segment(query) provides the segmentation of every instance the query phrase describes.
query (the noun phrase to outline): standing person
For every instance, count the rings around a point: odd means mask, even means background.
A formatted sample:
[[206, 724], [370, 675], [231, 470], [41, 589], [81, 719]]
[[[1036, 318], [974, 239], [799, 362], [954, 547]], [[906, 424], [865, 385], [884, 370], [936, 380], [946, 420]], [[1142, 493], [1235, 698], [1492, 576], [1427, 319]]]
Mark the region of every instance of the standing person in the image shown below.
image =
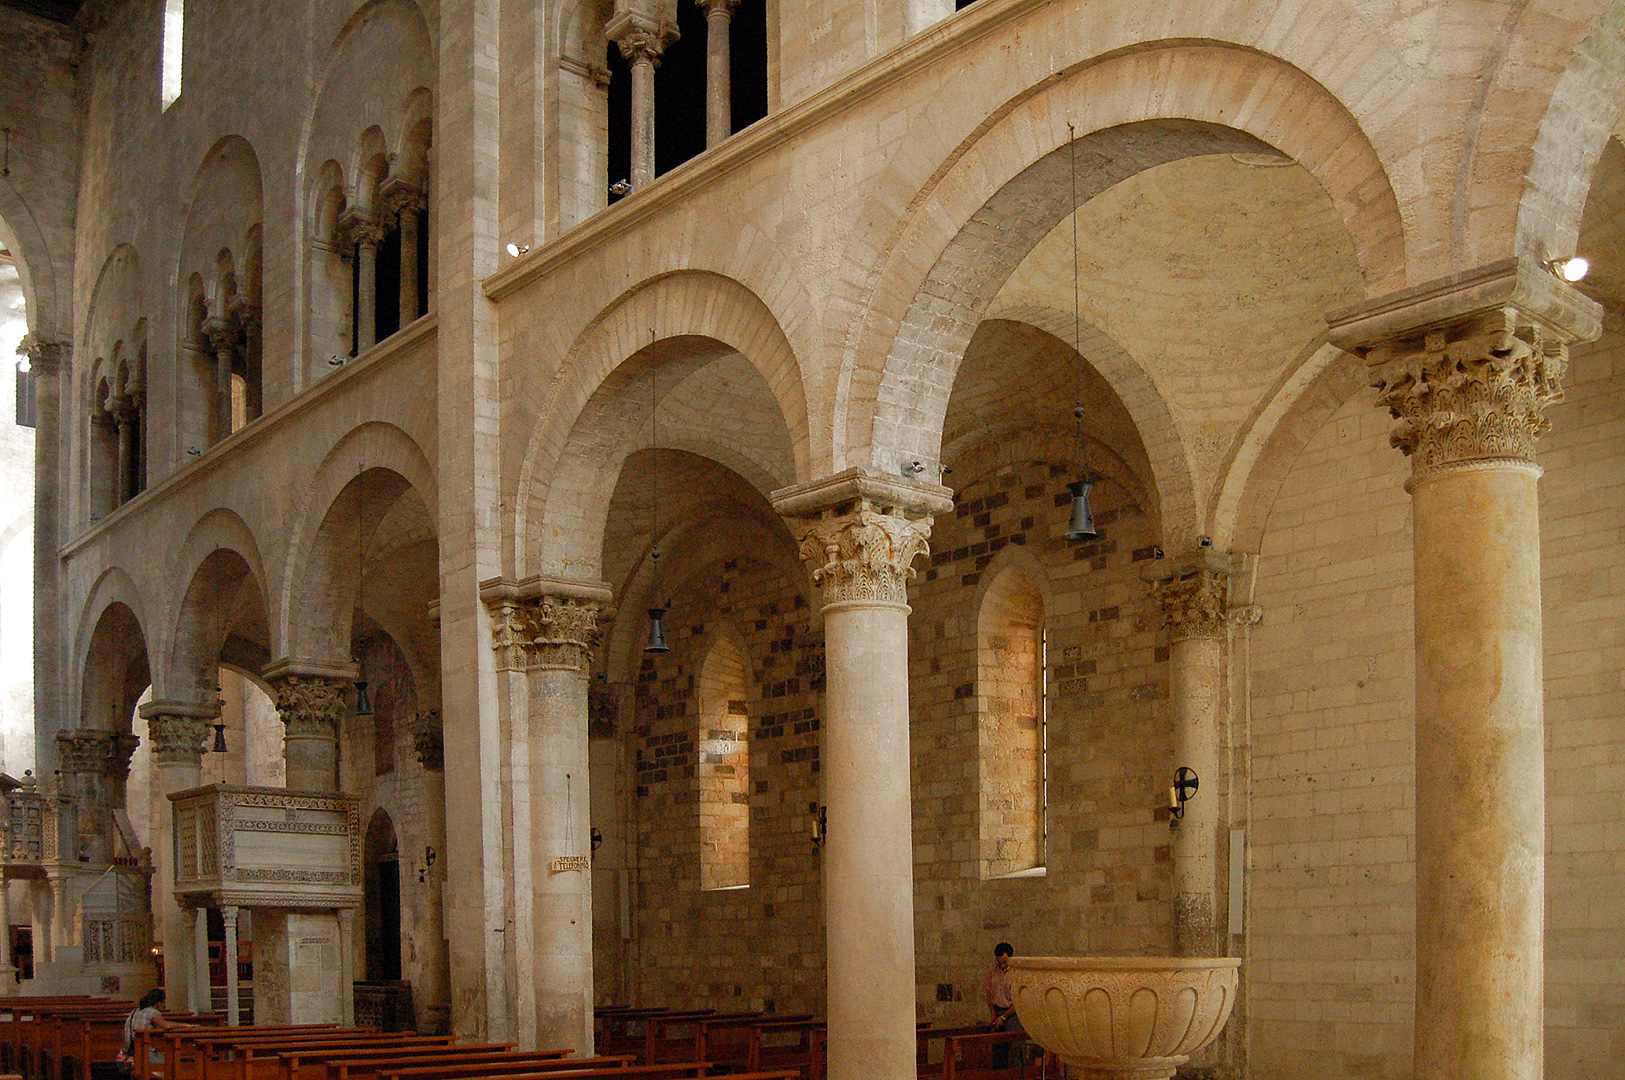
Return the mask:
[[120, 1073], [125, 1076], [134, 1076], [134, 1051], [135, 1033], [144, 1030], [166, 1031], [175, 1028], [192, 1026], [167, 1020], [162, 1014], [162, 1006], [167, 998], [162, 988], [154, 988], [143, 995], [136, 1007], [128, 1016], [125, 1023], [123, 1048], [118, 1061]]
[[[994, 949], [994, 959], [983, 981], [983, 993], [990, 1015], [990, 1031], [1024, 1031], [1013, 1005], [1008, 975], [1009, 959], [1014, 954], [1013, 946], [1007, 942], [999, 942]], [[993, 1047], [992, 1064], [995, 1069], [1008, 1067], [1010, 1044], [1001, 1043]]]

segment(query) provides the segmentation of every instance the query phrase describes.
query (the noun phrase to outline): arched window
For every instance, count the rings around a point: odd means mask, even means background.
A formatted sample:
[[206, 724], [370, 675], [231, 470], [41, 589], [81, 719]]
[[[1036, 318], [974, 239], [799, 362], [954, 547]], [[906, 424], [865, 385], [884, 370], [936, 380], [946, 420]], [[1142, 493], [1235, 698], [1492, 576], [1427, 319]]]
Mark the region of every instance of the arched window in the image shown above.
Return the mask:
[[980, 861], [984, 877], [999, 877], [1041, 868], [1045, 862], [1047, 745], [1046, 648], [1043, 595], [1035, 581], [1016, 567], [1006, 567], [986, 590], [978, 617], [978, 730]]
[[743, 650], [731, 634], [717, 637], [701, 665], [697, 687], [699, 699], [698, 765], [701, 848], [701, 887], [707, 890], [738, 888], [749, 886], [750, 850], [750, 791], [748, 735], [749, 725], [747, 679], [749, 667]]
[[111, 378], [103, 374], [95, 378], [91, 399], [89, 440], [90, 462], [90, 520], [98, 520], [118, 506], [116, 482], [116, 459], [117, 437], [115, 414], [115, 394]]

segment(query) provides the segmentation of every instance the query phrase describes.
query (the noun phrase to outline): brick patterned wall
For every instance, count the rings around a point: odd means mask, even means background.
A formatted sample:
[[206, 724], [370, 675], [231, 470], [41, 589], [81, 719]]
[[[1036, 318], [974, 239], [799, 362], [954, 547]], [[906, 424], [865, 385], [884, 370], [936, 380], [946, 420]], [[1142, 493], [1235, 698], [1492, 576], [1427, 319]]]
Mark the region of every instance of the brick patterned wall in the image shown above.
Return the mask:
[[[628, 751], [636, 775], [632, 811], [637, 839], [635, 935], [632, 981], [641, 1002], [737, 1010], [772, 1005], [780, 1011], [822, 1011], [824, 956], [819, 862], [810, 844], [808, 805], [820, 801], [819, 740], [823, 661], [822, 634], [811, 629], [812, 614], [789, 571], [741, 557], [720, 562], [669, 588], [673, 604], [666, 617], [669, 654], [645, 658], [638, 673]], [[704, 749], [713, 724], [700, 714], [699, 671], [717, 638], [724, 636], [740, 643], [747, 666], [744, 677], [749, 763], [749, 888], [713, 890], [702, 889], [700, 811]]]
[[[1171, 763], [1166, 656], [1158, 612], [1138, 574], [1156, 541], [1156, 525], [1112, 482], [1097, 487], [1093, 505], [1100, 538], [1072, 544], [1062, 538], [1070, 516], [1068, 485], [1079, 470], [1070, 460], [1000, 462], [991, 455], [955, 462], [956, 514], [937, 519], [930, 562], [911, 592], [911, 709], [914, 791], [917, 957], [921, 1016], [932, 1020], [969, 1022], [985, 1015], [979, 987], [994, 944], [1009, 939], [1020, 954], [1154, 953], [1168, 949], [1171, 932], [1171, 840], [1159, 793]], [[1049, 648], [1049, 807], [1045, 876], [983, 879], [978, 811], [978, 614], [986, 578], [1008, 564], [1043, 579]]]

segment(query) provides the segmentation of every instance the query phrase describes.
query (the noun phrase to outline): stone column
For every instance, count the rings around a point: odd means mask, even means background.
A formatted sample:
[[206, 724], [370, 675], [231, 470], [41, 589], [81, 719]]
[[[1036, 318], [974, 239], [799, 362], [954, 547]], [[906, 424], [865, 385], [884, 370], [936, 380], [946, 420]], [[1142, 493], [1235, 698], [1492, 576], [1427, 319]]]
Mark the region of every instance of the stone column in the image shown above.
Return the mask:
[[[74, 857], [98, 866], [110, 865], [114, 854], [116, 833], [110, 789], [116, 758], [123, 748], [111, 732], [78, 729], [70, 732], [59, 732], [55, 739], [59, 773], [58, 794], [71, 799], [77, 813], [77, 825]], [[123, 760], [123, 769], [128, 769], [128, 757]]]
[[338, 734], [350, 684], [338, 676], [287, 672], [270, 678], [278, 712], [285, 725], [286, 788], [328, 792], [338, 791]]
[[239, 908], [228, 904], [221, 909], [224, 928], [224, 939], [223, 948], [226, 982], [226, 1021], [229, 1026], [240, 1026], [238, 962], [238, 930]]
[[356, 322], [357, 354], [364, 353], [377, 343], [377, 248], [379, 237], [369, 221], [368, 227], [358, 230], [356, 244], [356, 256], [358, 263], [355, 318]]
[[820, 481], [774, 492], [773, 504], [795, 529], [815, 587], [822, 591], [826, 649], [826, 688], [821, 755], [828, 833], [822, 853], [827, 937], [828, 1077], [832, 1080], [911, 1080], [915, 1075], [915, 970], [910, 783], [907, 584], [916, 558], [927, 553], [932, 514], [950, 511], [952, 503], [948, 489], [854, 469]]
[[616, 42], [631, 69], [631, 151], [630, 182], [634, 190], [640, 190], [655, 178], [655, 72], [665, 48], [679, 37], [675, 24], [629, 10], [617, 16], [606, 26], [607, 36]]
[[708, 148], [716, 146], [729, 138], [732, 132], [731, 101], [731, 61], [729, 33], [732, 13], [740, 0], [695, 0], [705, 12], [707, 20], [706, 144]]
[[1197, 774], [1200, 789], [1184, 807], [1183, 818], [1172, 820], [1175, 935], [1176, 955], [1201, 957], [1221, 955], [1217, 922], [1220, 753], [1224, 667], [1226, 575], [1218, 557], [1202, 551], [1179, 567], [1169, 566], [1170, 575], [1153, 586], [1170, 633], [1170, 692], [1174, 731], [1173, 770], [1186, 766]]
[[[70, 345], [47, 341], [28, 335], [18, 349], [29, 358], [36, 405], [33, 547], [35, 727], [38, 732], [52, 732], [64, 723], [59, 677], [60, 615], [58, 596], [60, 574], [58, 504], [60, 451], [60, 374], [64, 363], [71, 359]], [[40, 763], [40, 768], [51, 768], [49, 761]]]
[[131, 478], [133, 473], [132, 464], [134, 449], [134, 433], [135, 411], [132, 400], [126, 395], [121, 394], [114, 397], [110, 403], [110, 411], [116, 434], [115, 464], [113, 482], [113, 507], [120, 506], [134, 495]]
[[421, 215], [426, 208], [426, 197], [422, 188], [412, 185], [403, 187], [399, 200], [400, 258], [399, 322], [402, 329], [418, 318], [422, 304], [419, 292], [419, 233], [422, 223]]
[[214, 357], [214, 395], [209, 430], [209, 440], [211, 445], [223, 440], [232, 433], [232, 377], [237, 347], [236, 327], [228, 319], [210, 319], [203, 328], [205, 340]]
[[1332, 341], [1366, 360], [1380, 401], [1397, 422], [1391, 441], [1412, 459], [1416, 683], [1416, 1076], [1533, 1080], [1543, 1075], [1544, 753], [1542, 646], [1536, 435], [1547, 427], [1545, 408], [1560, 399], [1568, 343], [1600, 332], [1600, 308], [1538, 267], [1508, 261], [1333, 316]]
[[18, 990], [12, 944], [10, 903], [9, 902], [9, 880], [5, 877], [3, 869], [0, 869], [0, 996], [14, 996]]
[[166, 991], [172, 1007], [205, 1012], [210, 1006], [206, 978], [200, 987], [193, 967], [194, 919], [174, 901], [174, 860], [173, 807], [167, 795], [201, 786], [202, 746], [218, 713], [218, 707], [171, 701], [154, 701], [141, 706], [139, 711], [148, 724], [148, 735], [157, 776], [152, 827], [154, 866], [152, 907], [163, 941]]
[[414, 717], [411, 728], [415, 756], [424, 772], [424, 834], [427, 846], [433, 849], [436, 856], [431, 866], [425, 856], [426, 881], [422, 883], [422, 915], [415, 931], [421, 964], [418, 981], [414, 983], [414, 1004], [418, 1014], [418, 1029], [426, 1034], [447, 1031], [449, 1020], [448, 960], [442, 893], [446, 862], [446, 825], [443, 721], [440, 709], [422, 711]]

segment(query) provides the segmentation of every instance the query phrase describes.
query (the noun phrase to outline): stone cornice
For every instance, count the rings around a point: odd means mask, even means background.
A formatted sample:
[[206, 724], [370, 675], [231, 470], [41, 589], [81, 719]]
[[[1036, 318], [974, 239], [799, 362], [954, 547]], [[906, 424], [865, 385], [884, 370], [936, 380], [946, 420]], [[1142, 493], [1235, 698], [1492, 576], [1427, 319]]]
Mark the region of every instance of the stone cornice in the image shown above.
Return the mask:
[[788, 518], [811, 517], [862, 500], [887, 513], [898, 512], [910, 517], [923, 517], [951, 512], [954, 506], [951, 489], [938, 484], [931, 484], [880, 473], [861, 467], [855, 467], [825, 478], [776, 490], [770, 496], [775, 512]]
[[1526, 320], [1569, 343], [1594, 340], [1602, 331], [1603, 307], [1539, 265], [1514, 257], [1332, 312], [1327, 316], [1328, 338], [1333, 345], [1363, 357], [1374, 348], [1410, 338], [1419, 342], [1429, 331], [1494, 310], [1512, 307]]
[[432, 311], [307, 388], [297, 396], [205, 450], [199, 458], [191, 459], [59, 548], [59, 556], [66, 561], [116, 527], [126, 517], [139, 514], [195, 482], [198, 477], [219, 470], [227, 462], [281, 432], [302, 415], [353, 389], [353, 383], [387, 373], [391, 362], [437, 332], [437, 314]]

